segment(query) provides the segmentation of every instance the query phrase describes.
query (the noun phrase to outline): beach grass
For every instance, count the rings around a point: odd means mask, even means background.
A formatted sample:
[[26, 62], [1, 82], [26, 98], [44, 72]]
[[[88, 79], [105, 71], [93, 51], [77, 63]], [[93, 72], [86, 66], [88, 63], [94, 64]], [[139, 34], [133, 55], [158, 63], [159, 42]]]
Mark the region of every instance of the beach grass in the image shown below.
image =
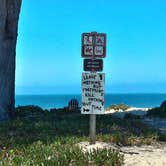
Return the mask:
[[[55, 110], [50, 111], [41, 109], [40, 107], [34, 106], [16, 107], [15, 115], [15, 119], [5, 122], [0, 122], [0, 165], [64, 165], [118, 165], [122, 165], [123, 161], [123, 155], [118, 152], [111, 149], [95, 150], [94, 153], [84, 153], [75, 145], [80, 142], [89, 141], [89, 115], [82, 115], [77, 111], [69, 111], [65, 109]], [[124, 146], [129, 145], [155, 144], [157, 142], [161, 140], [166, 142], [166, 137], [157, 130], [153, 129], [142, 123], [139, 119], [135, 118], [118, 119], [109, 115], [101, 115], [97, 117], [97, 140]]]

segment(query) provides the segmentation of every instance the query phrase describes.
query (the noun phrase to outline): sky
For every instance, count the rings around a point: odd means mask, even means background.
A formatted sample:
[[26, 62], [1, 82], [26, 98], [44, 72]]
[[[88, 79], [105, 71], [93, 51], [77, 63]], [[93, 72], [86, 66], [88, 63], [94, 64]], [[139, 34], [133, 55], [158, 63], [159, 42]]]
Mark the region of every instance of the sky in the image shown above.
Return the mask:
[[23, 0], [20, 16], [19, 25], [17, 45], [16, 72], [16, 94], [60, 94], [81, 93], [81, 75], [83, 71], [83, 58], [81, 58], [81, 34], [84, 32], [102, 32], [107, 34], [107, 54], [104, 60], [104, 68], [103, 72], [106, 73], [105, 89], [106, 93], [166, 93], [166, 45], [166, 0], [141, 0], [137, 1], [129, 0], [69, 0], [51, 0], [47, 1], [43, 0]]

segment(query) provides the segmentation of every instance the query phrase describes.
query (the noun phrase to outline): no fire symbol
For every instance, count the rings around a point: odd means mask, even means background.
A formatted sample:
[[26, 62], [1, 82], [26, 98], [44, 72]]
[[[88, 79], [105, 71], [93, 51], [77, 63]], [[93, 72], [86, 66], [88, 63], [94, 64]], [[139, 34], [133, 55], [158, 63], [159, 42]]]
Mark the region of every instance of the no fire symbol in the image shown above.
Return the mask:
[[105, 44], [104, 37], [103, 35], [99, 35], [97, 36], [96, 37], [96, 45], [104, 45]]

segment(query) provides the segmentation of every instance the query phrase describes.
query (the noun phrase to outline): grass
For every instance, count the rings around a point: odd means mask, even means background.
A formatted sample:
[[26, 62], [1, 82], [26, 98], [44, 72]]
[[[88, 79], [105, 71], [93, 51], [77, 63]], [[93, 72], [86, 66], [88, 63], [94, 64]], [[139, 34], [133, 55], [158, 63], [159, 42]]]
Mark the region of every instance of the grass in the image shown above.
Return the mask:
[[104, 150], [96, 150], [92, 153], [88, 152], [84, 153], [77, 147], [76, 146], [72, 146], [69, 144], [63, 144], [57, 141], [54, 142], [48, 145], [47, 145], [40, 141], [36, 141], [32, 145], [25, 147], [21, 149], [13, 150], [9, 150], [7, 154], [1, 162], [1, 165], [8, 165], [17, 166], [21, 164], [24, 165], [42, 165], [46, 166], [53, 165], [67, 166], [70, 165], [77, 166], [96, 165], [100, 166], [101, 165], [120, 165], [122, 164], [123, 156], [121, 155], [117, 152], [116, 151], [103, 149]]
[[[36, 106], [28, 106], [24, 107], [17, 107], [14, 120], [0, 123], [0, 165], [32, 165], [62, 165], [66, 166], [70, 165], [74, 166], [75, 165], [81, 166], [87, 165], [91, 166], [98, 165], [115, 165], [120, 166], [123, 162], [123, 155], [116, 151], [103, 149], [94, 151], [94, 153], [84, 153], [75, 145], [82, 141], [89, 141], [88, 130], [89, 119], [88, 115], [82, 115], [78, 112], [64, 110], [66, 109], [48, 111]], [[161, 140], [166, 141], [165, 135], [161, 135], [159, 131], [153, 129], [140, 122], [140, 120], [135, 118], [118, 119], [114, 118], [110, 115], [97, 116], [97, 140], [99, 141], [112, 142], [121, 145], [133, 145], [152, 144]]]

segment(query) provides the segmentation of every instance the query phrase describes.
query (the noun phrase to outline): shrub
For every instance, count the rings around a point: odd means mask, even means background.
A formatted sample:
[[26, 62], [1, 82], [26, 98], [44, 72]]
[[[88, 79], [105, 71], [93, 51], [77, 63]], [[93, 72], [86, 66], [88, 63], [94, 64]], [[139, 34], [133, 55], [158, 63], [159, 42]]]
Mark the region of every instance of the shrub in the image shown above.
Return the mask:
[[[26, 106], [22, 107], [18, 107], [15, 113], [18, 113], [17, 118], [11, 121], [3, 122], [0, 123], [0, 165], [28, 165], [76, 165], [84, 166], [85, 165], [107, 165], [120, 165], [122, 162], [122, 155], [115, 151], [109, 150], [98, 150], [92, 154], [87, 153], [85, 154], [79, 149], [74, 146], [76, 143], [84, 141], [89, 141], [89, 133], [88, 129], [89, 119], [89, 115], [82, 115], [79, 113], [72, 113], [63, 109], [51, 112], [42, 110], [40, 107], [32, 106]], [[138, 119], [123, 119], [114, 118], [110, 115], [97, 115], [97, 140], [100, 141], [113, 142], [122, 145], [130, 145], [151, 144], [159, 140], [166, 141], [166, 135], [159, 135], [159, 132], [150, 129]]]
[[50, 166], [48, 165], [65, 166], [71, 165], [74, 166], [86, 166], [84, 165], [90, 166], [94, 165], [98, 166], [105, 165], [114, 166], [118, 166], [122, 165], [123, 161], [123, 155], [122, 155], [117, 151], [109, 149], [109, 150], [105, 149], [99, 150], [100, 149], [95, 150], [92, 152], [85, 152], [85, 153], [78, 147], [74, 145], [60, 144], [62, 143], [57, 142], [47, 145], [40, 141], [37, 141], [31, 145], [25, 148], [25, 147], [21, 149], [14, 149], [7, 151], [5, 151], [1, 158], [2, 159], [0, 163], [2, 166], [11, 165], [13, 166], [22, 165], [28, 166], [33, 165], [39, 165]]
[[18, 117], [22, 117], [38, 114], [39, 115], [45, 113], [45, 112], [41, 107], [32, 105], [29, 105], [25, 106], [18, 106], [15, 110], [15, 116]]
[[124, 111], [128, 109], [129, 108], [131, 108], [127, 105], [123, 104], [114, 104], [110, 106], [109, 109], [119, 110], [120, 109]]
[[135, 115], [130, 113], [126, 113], [124, 117], [124, 119], [140, 119], [142, 118], [138, 115]]
[[161, 111], [165, 111], [166, 113], [166, 100], [162, 102], [160, 106], [160, 108], [163, 110]]
[[148, 109], [147, 116], [151, 116], [156, 117], [165, 118], [166, 116], [166, 100], [162, 102], [160, 106], [161, 107], [156, 107], [149, 110]]

